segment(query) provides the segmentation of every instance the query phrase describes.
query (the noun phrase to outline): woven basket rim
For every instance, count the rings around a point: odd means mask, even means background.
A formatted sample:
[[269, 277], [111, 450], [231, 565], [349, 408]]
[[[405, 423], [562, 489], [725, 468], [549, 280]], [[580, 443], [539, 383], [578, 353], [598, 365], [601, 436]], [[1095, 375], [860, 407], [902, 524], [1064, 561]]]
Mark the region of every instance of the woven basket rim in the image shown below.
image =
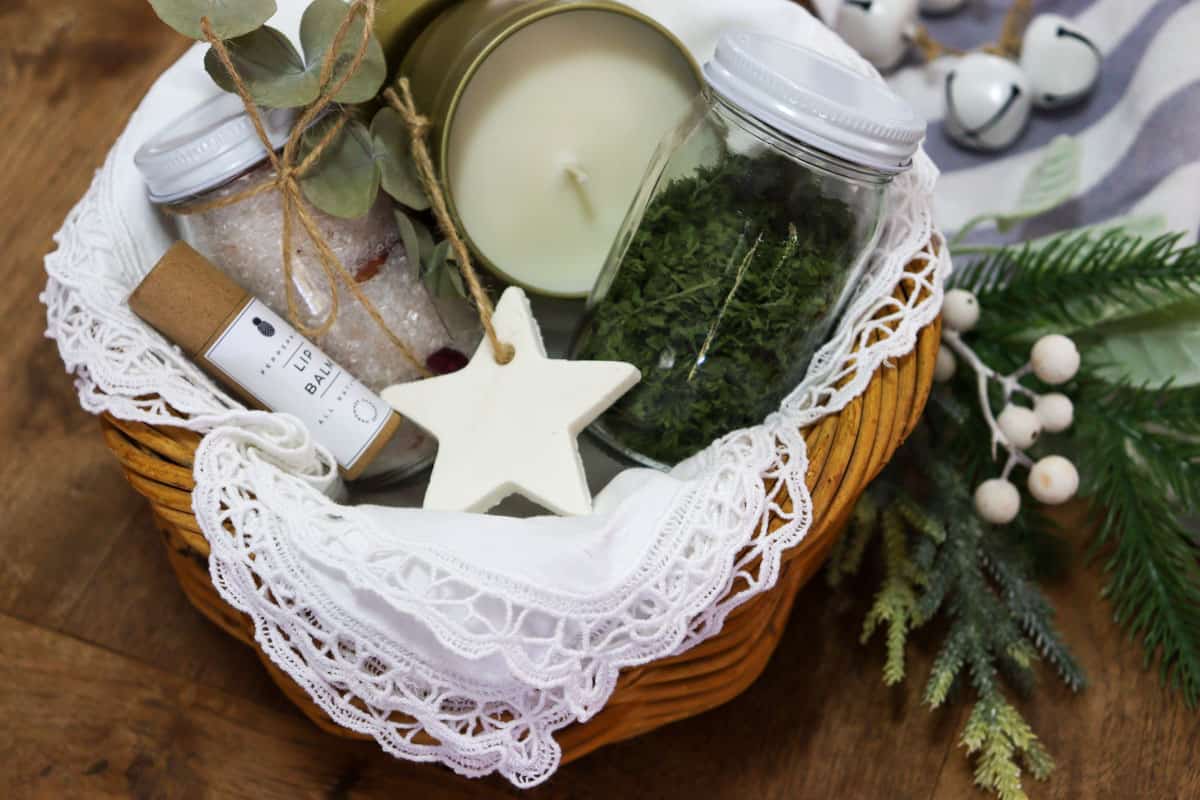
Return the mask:
[[[880, 366], [865, 391], [839, 412], [827, 416], [803, 431], [809, 448], [808, 484], [815, 512], [809, 535], [785, 555], [783, 572], [775, 589], [756, 596], [730, 613], [721, 632], [682, 654], [623, 672], [606, 707], [587, 723], [575, 723], [557, 733], [565, 764], [597, 749], [721, 705], [745, 690], [762, 671], [780, 638], [797, 592], [823, 563], [861, 493], [915, 427], [928, 399], [940, 336], [940, 317], [920, 332], [915, 348], [892, 366]], [[192, 512], [191, 491], [195, 486], [191, 466], [202, 435], [184, 428], [123, 421], [104, 413], [101, 418], [103, 434], [133, 488], [148, 499], [167, 548], [168, 560], [189, 600], [203, 614], [235, 638], [254, 648], [270, 675], [294, 704], [323, 730], [346, 738], [371, 738], [337, 726], [292, 679], [271, 662], [255, 642], [251, 618], [225, 604], [212, 585], [207, 569], [208, 544]]]

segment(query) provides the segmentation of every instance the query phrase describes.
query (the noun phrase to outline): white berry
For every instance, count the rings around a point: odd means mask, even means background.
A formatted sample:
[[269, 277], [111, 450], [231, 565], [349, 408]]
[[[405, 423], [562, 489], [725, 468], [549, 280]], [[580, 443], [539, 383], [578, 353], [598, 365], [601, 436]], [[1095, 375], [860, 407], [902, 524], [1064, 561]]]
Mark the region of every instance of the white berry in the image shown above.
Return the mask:
[[960, 289], [951, 289], [945, 293], [942, 311], [944, 325], [951, 330], [961, 333], [970, 332], [978, 323], [981, 311], [980, 305], [974, 294], [966, 290]]
[[936, 382], [943, 383], [949, 382], [954, 376], [957, 369], [957, 362], [952, 352], [946, 347], [942, 345], [937, 354], [934, 372], [934, 379]]
[[992, 524], [1003, 525], [1012, 522], [1019, 513], [1021, 501], [1017, 487], [1007, 480], [998, 478], [986, 481], [977, 488], [974, 497], [976, 511], [983, 520]]
[[882, 71], [890, 70], [897, 66], [908, 51], [909, 43], [908, 35], [915, 25], [917, 17], [917, 0], [844, 0], [836, 15], [835, 28], [839, 35], [873, 65]]
[[1033, 103], [1041, 108], [1060, 108], [1083, 99], [1094, 87], [1099, 79], [1102, 57], [1098, 47], [1066, 18], [1055, 14], [1042, 14], [1033, 19], [1024, 34], [1020, 64], [1027, 75], [1033, 92]]
[[1040, 380], [1049, 385], [1060, 385], [1068, 382], [1079, 372], [1081, 356], [1074, 342], [1066, 336], [1052, 334], [1041, 338], [1035, 344], [1032, 350], [1031, 360], [1034, 372]]
[[1053, 455], [1045, 458], [1036, 463], [1029, 474], [1028, 489], [1035, 499], [1047, 505], [1060, 505], [1072, 499], [1078, 490], [1080, 481], [1079, 474], [1072, 462], [1061, 456]]
[[920, 0], [920, 10], [925, 13], [932, 14], [948, 14], [960, 10], [965, 4], [967, 0]]
[[983, 151], [999, 151], [1013, 144], [1024, 130], [1029, 120], [1032, 106], [1032, 91], [1024, 71], [1015, 62], [989, 53], [973, 52], [962, 57], [946, 76], [944, 124], [947, 134], [958, 143], [970, 148]]
[[1015, 405], [1007, 405], [996, 420], [1000, 429], [1009, 444], [1022, 450], [1032, 447], [1042, 432], [1042, 424], [1037, 414], [1030, 409]]
[[1039, 397], [1035, 402], [1034, 411], [1041, 422], [1044, 430], [1051, 433], [1060, 433], [1070, 428], [1073, 423], [1074, 409], [1072, 401], [1065, 395], [1058, 393], [1051, 393]]

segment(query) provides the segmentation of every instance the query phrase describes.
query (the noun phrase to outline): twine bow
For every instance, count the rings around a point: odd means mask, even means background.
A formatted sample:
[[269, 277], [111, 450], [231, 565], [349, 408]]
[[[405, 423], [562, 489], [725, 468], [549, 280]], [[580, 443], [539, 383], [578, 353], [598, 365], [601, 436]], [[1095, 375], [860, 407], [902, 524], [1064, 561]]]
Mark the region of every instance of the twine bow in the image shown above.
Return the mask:
[[[404, 357], [423, 377], [431, 377], [431, 371], [392, 329], [326, 241], [302, 193], [299, 180], [309, 172], [342, 131], [348, 118], [340, 108], [334, 121], [304, 158], [297, 163], [303, 133], [333, 104], [335, 98], [359, 70], [370, 46], [375, 12], [375, 0], [353, 0], [322, 62], [319, 80], [320, 96], [300, 114], [280, 154], [272, 144], [260, 111], [244, 81], [234, 65], [226, 44], [215, 34], [207, 17], [201, 19], [202, 34], [227, 72], [276, 173], [273, 179], [225, 197], [175, 208], [172, 213], [188, 215], [230, 206], [270, 191], [279, 191], [282, 207], [281, 252], [288, 318], [303, 333], [311, 339], [328, 332], [339, 315], [338, 283], [342, 283]], [[425, 140], [431, 122], [417, 112], [406, 79], [400, 83], [406, 102], [402, 104], [391, 88], [384, 94], [407, 123], [422, 184], [430, 198], [439, 225], [451, 244], [498, 362], [504, 365], [513, 359], [513, 347], [499, 339], [492, 322], [493, 307], [471, 263], [469, 253], [449, 214], [445, 197], [438, 183]], [[297, 307], [292, 240], [297, 219], [317, 253], [331, 298], [330, 311], [317, 325], [309, 325]], [[352, 58], [344, 72], [334, 81], [339, 53], [357, 15], [363, 18], [362, 34]]]

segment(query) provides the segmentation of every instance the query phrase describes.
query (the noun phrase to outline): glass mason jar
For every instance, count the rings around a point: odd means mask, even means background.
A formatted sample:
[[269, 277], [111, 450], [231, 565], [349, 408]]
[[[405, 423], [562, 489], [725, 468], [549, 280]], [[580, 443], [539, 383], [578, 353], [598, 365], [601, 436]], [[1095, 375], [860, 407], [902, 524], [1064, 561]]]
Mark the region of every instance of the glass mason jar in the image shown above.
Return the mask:
[[[275, 170], [238, 97], [224, 93], [196, 107], [151, 138], [134, 156], [153, 202], [172, 213], [182, 239], [215, 264], [244, 289], [286, 318], [289, 313], [281, 252], [283, 223], [280, 194], [272, 189], [235, 202], [189, 213], [188, 207], [229, 198], [275, 179]], [[482, 336], [477, 318], [465, 301], [433, 298], [421, 280], [419, 263], [410, 262], [389, 199], [382, 192], [367, 214], [357, 219], [336, 218], [311, 207], [310, 211], [327, 244], [392, 330], [431, 373], [439, 374], [462, 367]], [[349, 290], [339, 283], [331, 286], [305, 229], [295, 221], [292, 227], [293, 298], [304, 323], [315, 326], [328, 317], [337, 291], [338, 311], [331, 328], [313, 339], [333, 360], [374, 391], [422, 377], [421, 369], [407, 359]], [[403, 479], [431, 464], [436, 443], [414, 425], [403, 425], [364, 474], [373, 484]], [[263, 116], [272, 145], [281, 149], [297, 116], [295, 110], [264, 110]]]
[[661, 145], [594, 290], [572, 348], [573, 358], [632, 362], [643, 372], [642, 380], [590, 428], [601, 441], [634, 462], [662, 469], [691, 455], [728, 432], [761, 422], [801, 381], [808, 366], [852, 296], [880, 234], [891, 180], [909, 167], [926, 128], [913, 109], [879, 82], [858, 74], [810, 50], [765, 35], [725, 34], [705, 71], [708, 86], [691, 116]]

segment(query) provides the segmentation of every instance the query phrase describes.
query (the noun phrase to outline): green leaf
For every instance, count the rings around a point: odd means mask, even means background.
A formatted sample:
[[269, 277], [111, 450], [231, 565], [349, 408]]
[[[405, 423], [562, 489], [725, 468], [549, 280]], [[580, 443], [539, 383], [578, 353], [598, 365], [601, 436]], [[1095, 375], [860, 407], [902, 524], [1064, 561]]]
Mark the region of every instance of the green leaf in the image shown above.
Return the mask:
[[[301, 23], [300, 35], [304, 56], [300, 54], [282, 33], [270, 27], [263, 27], [226, 42], [232, 62], [256, 103], [271, 108], [287, 108], [305, 106], [315, 101], [321, 93], [320, 75], [325, 55], [329, 50], [349, 7], [340, 0], [316, 0], [306, 10]], [[371, 35], [367, 53], [358, 70], [334, 98], [337, 102], [348, 103], [366, 102], [376, 95], [386, 77], [386, 63], [379, 43]], [[336, 66], [330, 84], [337, 83], [352, 63], [361, 39], [363, 24], [361, 17], [356, 17], [339, 47]], [[235, 91], [234, 82], [212, 49], [205, 57], [205, 67], [216, 83], [227, 91]]]
[[422, 266], [426, 254], [430, 254], [434, 248], [433, 237], [426, 227], [418, 220], [412, 219], [401, 208], [394, 208], [395, 219], [401, 235], [409, 263], [414, 265], [419, 271], [423, 272]]
[[[341, 0], [314, 0], [303, 15], [300, 30], [300, 40], [308, 71], [318, 83], [323, 61], [333, 45], [336, 34], [346, 16], [349, 7]], [[387, 66], [380, 43], [371, 34], [366, 54], [358, 70], [333, 99], [342, 103], [358, 103], [374, 99], [387, 77]], [[356, 15], [338, 49], [336, 65], [330, 83], [337, 84], [351, 65], [363, 36], [364, 22], [361, 15]]]
[[[1148, 240], [1161, 236], [1167, 232], [1168, 220], [1161, 214], [1123, 216], [1088, 226], [1051, 234], [1027, 241], [1023, 246], [1033, 253], [1072, 237], [1083, 236], [1099, 239], [1108, 234], [1118, 232], [1131, 237], [1138, 237]], [[954, 255], [958, 257], [970, 255], [988, 255], [1011, 249], [1012, 245], [960, 245], [954, 249]]]
[[1169, 384], [1176, 389], [1200, 385], [1200, 300], [1194, 299], [1168, 306], [1088, 332], [1086, 340], [1080, 343], [1086, 359], [1096, 362], [1095, 374], [1112, 383], [1127, 380], [1134, 385], [1156, 390]]
[[1040, 215], [1055, 208], [1069, 200], [1079, 188], [1082, 148], [1076, 140], [1066, 135], [1059, 135], [1047, 145], [1041, 159], [1028, 176], [1022, 188], [1016, 209], [1006, 212], [988, 212], [971, 219], [958, 231], [950, 242], [951, 250], [957, 251], [970, 232], [979, 226], [993, 220], [1000, 232], [1007, 232], [1020, 222]]
[[[368, 212], [378, 196], [380, 174], [371, 149], [369, 132], [361, 122], [350, 120], [313, 167], [300, 180], [305, 197], [317, 208], [333, 216], [350, 219], [361, 217]], [[307, 156], [336, 121], [336, 117], [330, 115], [307, 129], [301, 141], [301, 161]]]
[[1200, 246], [1181, 247], [1179, 234], [1146, 241], [1112, 231], [1096, 241], [1087, 235], [1062, 236], [1037, 251], [1019, 247], [1007, 248], [959, 269], [953, 279], [954, 285], [974, 291], [986, 312], [976, 332], [983, 342], [1026, 347], [1045, 333], [1060, 333], [1077, 339], [1081, 345], [1120, 324], [1200, 298]]
[[204, 36], [200, 24], [202, 17], [208, 17], [214, 33], [218, 38], [228, 39], [245, 35], [263, 25], [276, 12], [276, 3], [272, 0], [237, 0], [233, 2], [226, 0], [150, 0], [150, 4], [162, 21], [184, 35], [194, 39], [203, 40]]
[[1080, 184], [1080, 170], [1082, 158], [1082, 148], [1073, 137], [1061, 135], [1051, 141], [1046, 147], [1042, 158], [1027, 178], [1021, 192], [1017, 207], [1014, 211], [997, 216], [997, 227], [1002, 232], [1006, 232], [1019, 222], [1042, 214], [1065, 203], [1074, 195]]
[[[257, 104], [271, 108], [287, 108], [303, 106], [315, 100], [319, 93], [317, 77], [306, 71], [302, 58], [285, 35], [272, 27], [264, 27], [226, 42], [232, 63]], [[214, 81], [223, 89], [229, 92], [237, 91], [233, 81], [214, 50], [210, 48], [205, 57], [205, 68]]]
[[407, 144], [410, 137], [403, 120], [393, 108], [385, 107], [376, 114], [371, 124], [371, 135], [376, 159], [380, 165], [383, 189], [393, 198], [404, 205], [415, 210], [427, 210], [430, 205], [419, 178]]
[[422, 279], [428, 289], [435, 297], [442, 298], [457, 296], [466, 298], [466, 290], [457, 267], [451, 260], [450, 245], [448, 241], [443, 241], [435, 246], [422, 263]]
[[1150, 240], [1164, 235], [1168, 229], [1168, 221], [1164, 214], [1148, 214], [1144, 215], [1133, 215], [1116, 218], [1079, 229], [1079, 231], [1097, 238], [1114, 231], [1118, 231], [1128, 236]]

